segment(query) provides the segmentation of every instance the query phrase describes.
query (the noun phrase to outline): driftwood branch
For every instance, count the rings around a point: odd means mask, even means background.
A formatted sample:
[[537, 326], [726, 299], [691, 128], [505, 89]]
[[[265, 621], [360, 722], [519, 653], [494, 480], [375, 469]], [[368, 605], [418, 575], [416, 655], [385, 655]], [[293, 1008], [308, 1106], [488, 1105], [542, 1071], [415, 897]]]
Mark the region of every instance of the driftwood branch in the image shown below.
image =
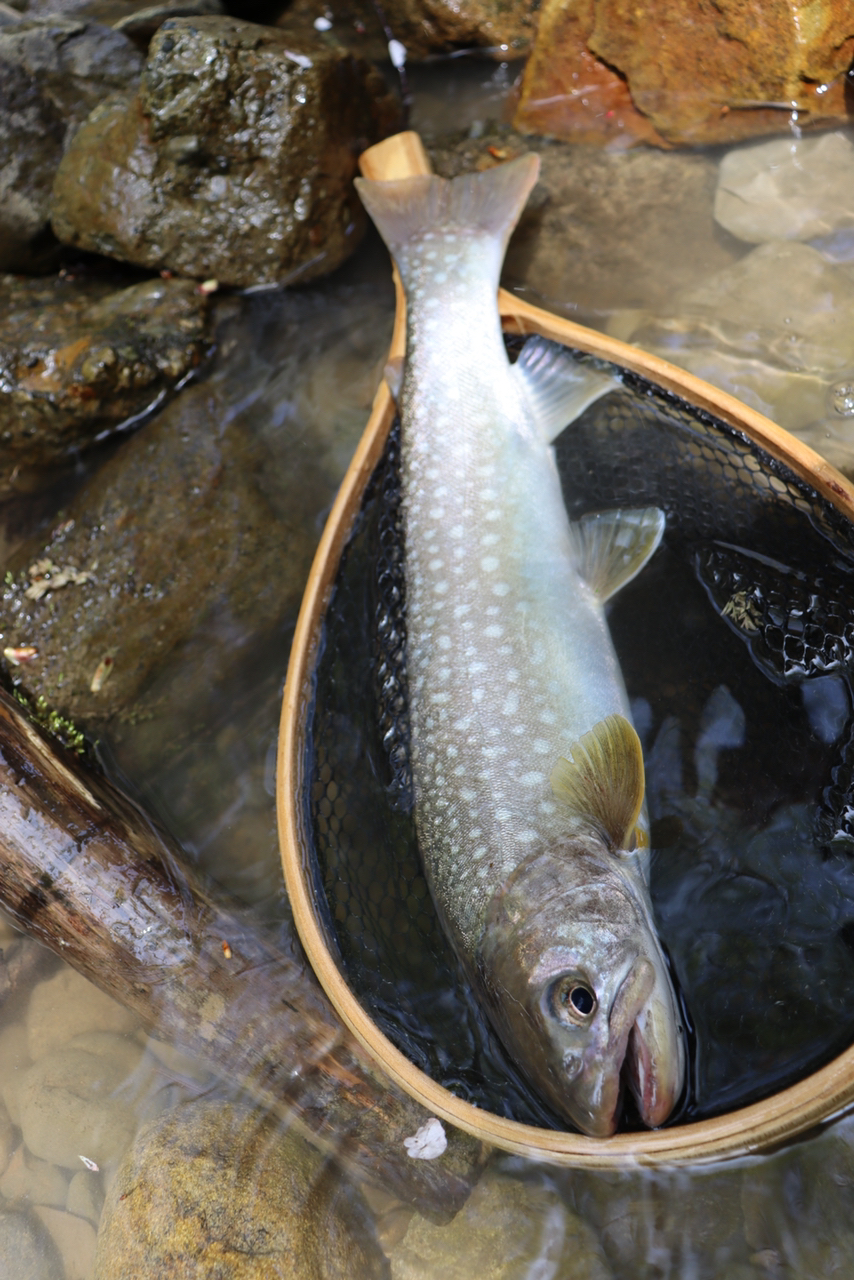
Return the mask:
[[182, 863], [180, 850], [118, 789], [90, 771], [33, 727], [14, 701], [0, 691], [0, 905], [25, 929], [115, 999], [136, 1012], [158, 1035], [202, 1056], [216, 1071], [241, 1084], [272, 1109], [288, 1111], [347, 1162], [433, 1216], [448, 1216], [461, 1207], [476, 1180], [486, 1154], [479, 1142], [451, 1131], [446, 1154], [432, 1161], [410, 1159], [403, 1142], [429, 1118], [425, 1110], [380, 1075], [356, 1041], [342, 1028], [295, 942], [288, 954], [276, 948], [253, 926], [249, 913], [212, 896]]

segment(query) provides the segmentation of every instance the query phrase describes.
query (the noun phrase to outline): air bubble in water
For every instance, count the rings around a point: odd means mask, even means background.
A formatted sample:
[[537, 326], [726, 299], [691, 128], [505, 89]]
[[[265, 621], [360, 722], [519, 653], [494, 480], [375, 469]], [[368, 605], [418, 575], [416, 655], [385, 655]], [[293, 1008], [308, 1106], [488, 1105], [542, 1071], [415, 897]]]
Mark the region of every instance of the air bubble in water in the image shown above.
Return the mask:
[[836, 382], [831, 388], [830, 395], [832, 409], [840, 417], [854, 417], [854, 379]]

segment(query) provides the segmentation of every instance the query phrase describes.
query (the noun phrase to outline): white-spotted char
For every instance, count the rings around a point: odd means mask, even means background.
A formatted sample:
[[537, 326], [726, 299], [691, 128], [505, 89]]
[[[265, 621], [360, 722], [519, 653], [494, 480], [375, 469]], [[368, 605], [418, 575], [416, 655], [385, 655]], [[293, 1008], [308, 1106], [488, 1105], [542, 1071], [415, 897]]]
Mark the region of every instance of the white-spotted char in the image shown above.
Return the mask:
[[407, 356], [400, 390], [408, 680], [416, 822], [425, 871], [441, 917], [508, 1050], [553, 1107], [589, 1134], [608, 1135], [617, 1123], [624, 1074], [646, 1124], [662, 1124], [683, 1087], [684, 1049], [677, 1005], [650, 911], [642, 759], [602, 602], [639, 571], [659, 543], [664, 517], [655, 509], [606, 513], [569, 524], [551, 442], [564, 426], [615, 385], [611, 376], [578, 363], [563, 348], [539, 338], [528, 340], [515, 366], [507, 361], [495, 297], [506, 242], [538, 174], [538, 158], [529, 156], [486, 172], [452, 180], [421, 176], [391, 183], [358, 182], [360, 194], [396, 259], [407, 298]]

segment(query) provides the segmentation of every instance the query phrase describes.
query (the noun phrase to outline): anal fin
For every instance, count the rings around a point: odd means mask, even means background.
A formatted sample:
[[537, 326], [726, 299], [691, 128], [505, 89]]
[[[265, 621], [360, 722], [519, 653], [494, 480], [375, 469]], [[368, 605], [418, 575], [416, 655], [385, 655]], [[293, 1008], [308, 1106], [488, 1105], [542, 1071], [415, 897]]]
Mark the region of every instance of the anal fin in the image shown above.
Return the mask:
[[660, 543], [665, 528], [665, 515], [659, 508], [649, 507], [588, 514], [572, 524], [572, 534], [576, 547], [579, 572], [603, 603], [637, 575], [650, 559]]
[[551, 787], [556, 798], [571, 809], [576, 817], [600, 830], [613, 850], [628, 849], [632, 845], [643, 805], [645, 785], [642, 748], [636, 732], [630, 722], [623, 716], [614, 713], [599, 722], [571, 746], [571, 759], [560, 757], [551, 774]]

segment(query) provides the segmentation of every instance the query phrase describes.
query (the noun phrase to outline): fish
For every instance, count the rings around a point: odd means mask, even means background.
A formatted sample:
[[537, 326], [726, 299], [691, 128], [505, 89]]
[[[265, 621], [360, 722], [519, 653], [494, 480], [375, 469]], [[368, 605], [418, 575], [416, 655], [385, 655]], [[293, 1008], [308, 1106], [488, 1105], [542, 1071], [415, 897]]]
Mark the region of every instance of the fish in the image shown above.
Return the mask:
[[561, 1119], [594, 1138], [616, 1132], [627, 1087], [644, 1124], [656, 1128], [666, 1121], [683, 1091], [686, 1057], [684, 1023], [651, 908], [643, 758], [603, 604], [642, 569], [660, 544], [665, 518], [658, 508], [596, 512], [570, 523], [551, 442], [592, 403], [619, 385], [606, 369], [580, 364], [565, 348], [538, 336], [527, 341], [514, 365], [507, 356], [495, 297], [507, 242], [538, 176], [539, 158], [529, 154], [489, 170], [447, 180], [429, 174], [385, 183], [357, 178], [358, 192], [395, 260], [406, 296], [407, 339], [404, 366], [388, 370], [401, 417], [401, 486], [406, 604], [406, 664], [415, 818], [420, 855], [439, 918], [503, 1046], [534, 1089]]

